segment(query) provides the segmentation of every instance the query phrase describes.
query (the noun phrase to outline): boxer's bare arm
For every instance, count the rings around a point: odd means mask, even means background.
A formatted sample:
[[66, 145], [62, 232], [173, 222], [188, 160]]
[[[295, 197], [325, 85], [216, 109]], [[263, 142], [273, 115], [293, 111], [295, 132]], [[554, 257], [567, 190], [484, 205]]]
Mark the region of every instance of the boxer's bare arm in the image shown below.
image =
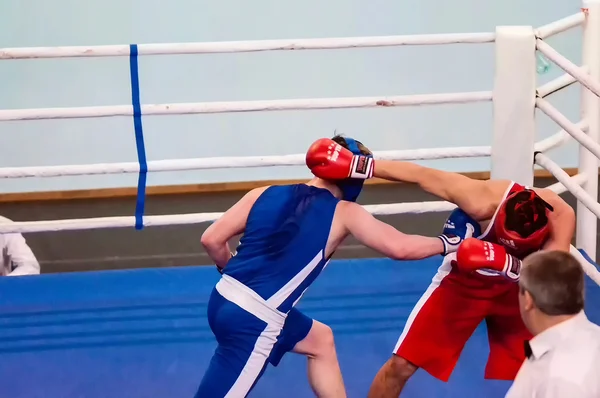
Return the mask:
[[353, 236], [364, 245], [388, 257], [399, 260], [422, 259], [442, 253], [444, 249], [441, 238], [404, 234], [393, 227], [375, 218], [361, 206], [353, 202], [342, 201], [337, 205], [334, 221], [326, 250], [328, 256], [333, 253], [342, 240], [349, 234]]
[[455, 204], [476, 220], [481, 221], [492, 217], [502, 197], [510, 182], [506, 180], [476, 180], [457, 173], [430, 168], [407, 162], [378, 160], [375, 164], [374, 176], [388, 180], [417, 184], [424, 190], [447, 201]]
[[224, 268], [231, 257], [231, 252], [229, 246], [228, 241], [245, 230], [246, 223], [249, 212], [257, 199], [268, 187], [262, 187], [251, 190], [217, 220], [207, 228], [201, 238], [201, 242], [208, 254], [219, 268]]
[[553, 250], [570, 251], [571, 243], [575, 232], [576, 224], [576, 219], [574, 209], [567, 203], [556, 193], [547, 189], [534, 188], [536, 192], [544, 200], [553, 207], [554, 211], [549, 213], [548, 218], [550, 229], [550, 236], [543, 248], [545, 250]]

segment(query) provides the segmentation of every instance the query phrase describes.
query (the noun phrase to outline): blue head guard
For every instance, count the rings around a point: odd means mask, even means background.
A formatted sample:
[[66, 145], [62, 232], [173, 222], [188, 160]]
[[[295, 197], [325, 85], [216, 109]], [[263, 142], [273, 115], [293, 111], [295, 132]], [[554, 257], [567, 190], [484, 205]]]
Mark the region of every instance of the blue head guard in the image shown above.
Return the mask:
[[[348, 178], [338, 183], [337, 186], [341, 189], [342, 193], [342, 198], [343, 200], [355, 202], [359, 195], [363, 187], [364, 181], [363, 179], [354, 179]], [[351, 138], [344, 137], [345, 141], [348, 146], [348, 148], [353, 154], [365, 156], [372, 157], [372, 155], [363, 155], [359, 149], [357, 142]]]

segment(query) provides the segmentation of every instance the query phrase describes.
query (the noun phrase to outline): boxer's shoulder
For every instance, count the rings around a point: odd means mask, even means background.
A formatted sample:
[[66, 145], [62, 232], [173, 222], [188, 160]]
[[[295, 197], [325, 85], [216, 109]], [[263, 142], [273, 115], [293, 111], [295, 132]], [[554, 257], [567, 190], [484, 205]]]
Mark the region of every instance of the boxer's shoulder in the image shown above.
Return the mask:
[[373, 216], [362, 206], [354, 202], [340, 200], [335, 207], [334, 217], [332, 225], [332, 230], [342, 230], [347, 233], [355, 227], [365, 221], [365, 217], [370, 218]]
[[478, 196], [478, 214], [472, 215], [478, 222], [479, 220], [481, 227], [485, 229], [496, 212], [497, 209], [508, 194], [509, 189], [513, 186], [514, 182], [509, 180], [499, 180], [491, 179], [485, 181], [486, 186], [485, 195]]
[[555, 192], [549, 189], [545, 188], [533, 188], [537, 195], [539, 195], [542, 199], [548, 203], [553, 206], [564, 204], [566, 204], [566, 202]]
[[360, 212], [364, 212], [365, 210], [363, 207], [355, 202], [346, 201], [341, 199], [336, 206], [336, 216], [344, 218], [351, 218]]
[[274, 187], [272, 186], [262, 186], [264, 187], [259, 187], [252, 189], [246, 193], [242, 199], [250, 202], [254, 202], [266, 191], [270, 188]]
[[508, 190], [514, 185], [514, 181], [508, 180], [495, 179], [491, 179], [486, 181], [490, 195], [491, 200], [499, 205], [503, 201], [504, 197], [508, 194]]

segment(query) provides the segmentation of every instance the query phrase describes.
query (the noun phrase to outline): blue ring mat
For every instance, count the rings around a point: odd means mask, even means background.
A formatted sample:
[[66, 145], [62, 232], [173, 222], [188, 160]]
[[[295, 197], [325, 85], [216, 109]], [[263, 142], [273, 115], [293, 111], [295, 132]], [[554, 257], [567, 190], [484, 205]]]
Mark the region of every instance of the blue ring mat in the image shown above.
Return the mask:
[[[199, 266], [43, 275], [34, 277], [0, 278], [0, 397], [21, 398], [133, 398], [162, 397], [173, 398], [193, 396], [216, 345], [206, 320], [206, 310], [209, 293], [220, 276], [213, 267]], [[379, 367], [388, 359], [412, 307], [429, 284], [442, 259], [437, 257], [421, 261], [399, 262], [386, 259], [337, 260], [332, 262], [298, 305], [305, 313], [331, 326], [334, 332], [340, 362], [349, 397], [364, 398]], [[469, 341], [449, 382], [444, 384], [421, 370], [409, 381], [402, 396], [436, 398], [503, 397], [511, 383], [483, 380], [483, 372], [489, 348], [483, 323]], [[313, 397], [306, 378], [306, 359], [289, 353], [277, 368], [269, 367], [249, 397], [280, 398], [282, 386], [287, 386], [286, 398]], [[588, 279], [586, 312], [592, 321], [600, 324], [600, 288]]]

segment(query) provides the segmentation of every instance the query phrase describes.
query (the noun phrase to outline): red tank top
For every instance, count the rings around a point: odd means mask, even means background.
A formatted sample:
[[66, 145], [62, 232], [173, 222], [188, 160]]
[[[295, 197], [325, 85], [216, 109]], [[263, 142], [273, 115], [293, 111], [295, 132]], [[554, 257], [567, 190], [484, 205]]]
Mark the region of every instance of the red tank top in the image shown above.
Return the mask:
[[[499, 228], [495, 225], [497, 222], [496, 217], [501, 207], [508, 196], [516, 192], [519, 192], [529, 188], [516, 183], [512, 182], [506, 190], [498, 207], [484, 232], [478, 238], [482, 240], [502, 245], [506, 249], [508, 253], [513, 255], [518, 258], [522, 259], [529, 254], [540, 249], [539, 245], [536, 244], [536, 247], [526, 246], [522, 246], [517, 249], [511, 240], [498, 235], [497, 230], [503, 230], [502, 226]], [[482, 270], [476, 271], [481, 275], [492, 277], [493, 276], [498, 276]]]
[[509, 238], [508, 233], [504, 236], [502, 236], [503, 226], [497, 225], [497, 216], [504, 202], [508, 196], [514, 193], [523, 191], [531, 188], [512, 182], [509, 186], [504, 194], [500, 203], [486, 229], [479, 238], [479, 239], [502, 245], [506, 248], [507, 252], [521, 259], [530, 254], [541, 249], [539, 248], [545, 243], [533, 239], [529, 242], [522, 242], [517, 249], [515, 243]]

